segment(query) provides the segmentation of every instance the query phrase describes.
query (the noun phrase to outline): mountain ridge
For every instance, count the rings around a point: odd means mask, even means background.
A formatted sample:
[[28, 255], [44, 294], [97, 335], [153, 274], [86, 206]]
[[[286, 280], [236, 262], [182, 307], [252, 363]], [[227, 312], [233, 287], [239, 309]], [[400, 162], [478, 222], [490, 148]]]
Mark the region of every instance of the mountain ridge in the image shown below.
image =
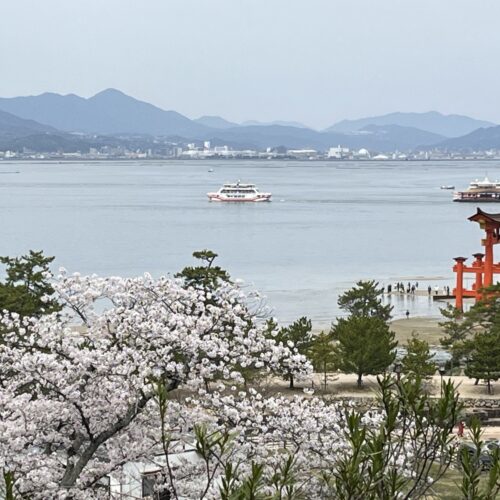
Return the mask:
[[205, 132], [209, 128], [195, 122], [175, 111], [167, 111], [151, 104], [131, 97], [116, 89], [106, 89], [89, 98], [80, 97], [74, 94], [63, 95], [52, 93], [46, 93], [35, 96], [29, 96], [9, 98], [0, 98], [0, 109], [26, 119], [31, 119], [63, 131], [106, 134], [139, 133], [154, 135], [161, 135], [178, 134], [191, 136]]
[[381, 115], [350, 120], [343, 120], [325, 129], [325, 131], [332, 131], [346, 133], [356, 132], [366, 126], [371, 125], [392, 125], [407, 126], [447, 137], [459, 137], [467, 134], [481, 127], [495, 126], [496, 124], [487, 121], [475, 119], [464, 115], [452, 114], [448, 115], [435, 111], [423, 112], [425, 113], [409, 112], [397, 112]]
[[[144, 141], [151, 143], [155, 137], [180, 139], [184, 142], [211, 140], [217, 143], [237, 144], [243, 148], [258, 149], [281, 146], [291, 149], [313, 148], [324, 151], [333, 146], [341, 145], [352, 149], [363, 148], [378, 152], [409, 151], [421, 147], [460, 147], [460, 136], [453, 142], [446, 142], [448, 136], [417, 127], [392, 123], [419, 120], [425, 125], [430, 123], [443, 128], [448, 123], [447, 133], [450, 133], [450, 119], [457, 131], [459, 126], [469, 129], [475, 124], [484, 122], [460, 115], [444, 115], [438, 112], [420, 113], [396, 113], [357, 120], [347, 120], [321, 131], [300, 127], [298, 122], [274, 122], [270, 124], [259, 122], [236, 124], [218, 116], [206, 116], [193, 120], [175, 111], [166, 111], [154, 105], [127, 95], [120, 90], [108, 88], [88, 98], [72, 94], [61, 95], [56, 93], [48, 92], [35, 96], [0, 98], [0, 110], [10, 114], [10, 118], [4, 124], [4, 136], [10, 120], [10, 140], [15, 136], [25, 137], [31, 135], [40, 143], [39, 133], [58, 134], [61, 143], [75, 144], [76, 138], [67, 134], [77, 132], [92, 136], [113, 136], [125, 141]], [[494, 142], [494, 132], [482, 132], [483, 136], [490, 134], [490, 143]], [[23, 138], [22, 144], [30, 142]], [[390, 123], [370, 123], [380, 121]]]
[[456, 138], [449, 138], [435, 145], [439, 149], [447, 150], [464, 151], [500, 149], [500, 125], [498, 126], [477, 129], [466, 135]]

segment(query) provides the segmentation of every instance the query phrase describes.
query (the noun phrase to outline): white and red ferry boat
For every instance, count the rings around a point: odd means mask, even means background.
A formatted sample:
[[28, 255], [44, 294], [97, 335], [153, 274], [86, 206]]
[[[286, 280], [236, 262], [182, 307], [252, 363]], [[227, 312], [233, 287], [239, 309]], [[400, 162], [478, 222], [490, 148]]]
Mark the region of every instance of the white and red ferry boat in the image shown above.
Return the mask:
[[254, 184], [244, 184], [239, 181], [235, 183], [226, 183], [216, 192], [209, 192], [207, 195], [210, 201], [225, 202], [266, 202], [271, 201], [271, 193], [260, 192]]

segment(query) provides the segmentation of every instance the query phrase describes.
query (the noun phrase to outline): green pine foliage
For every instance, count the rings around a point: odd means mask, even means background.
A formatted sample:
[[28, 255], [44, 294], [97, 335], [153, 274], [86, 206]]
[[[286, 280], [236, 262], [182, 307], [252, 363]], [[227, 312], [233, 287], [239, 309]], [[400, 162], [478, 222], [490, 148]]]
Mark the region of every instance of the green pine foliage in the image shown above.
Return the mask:
[[355, 286], [341, 295], [338, 300], [339, 307], [353, 316], [376, 317], [387, 323], [391, 318], [392, 306], [388, 305], [383, 305], [381, 299], [383, 292], [378, 283], [374, 281], [359, 281]]
[[309, 357], [313, 365], [316, 372], [323, 374], [323, 383], [326, 390], [327, 384], [327, 375], [335, 369], [335, 347], [331, 333], [326, 333], [322, 331], [320, 334], [315, 337], [309, 350]]
[[61, 306], [54, 297], [54, 290], [50, 282], [50, 265], [55, 257], [45, 257], [41, 251], [30, 251], [29, 254], [18, 257], [0, 257], [0, 263], [5, 266], [5, 279], [0, 284], [0, 309], [19, 314], [22, 317], [37, 317], [61, 310]]
[[468, 342], [470, 349], [469, 356], [465, 371], [466, 376], [477, 379], [481, 379], [487, 381], [488, 394], [492, 394], [492, 388], [491, 381], [497, 381], [500, 377], [500, 332], [497, 328], [476, 333], [471, 341]]
[[217, 289], [221, 284], [230, 282], [230, 274], [219, 266], [215, 266], [214, 262], [218, 255], [212, 251], [206, 249], [201, 251], [197, 251], [193, 253], [193, 257], [201, 262], [201, 265], [185, 267], [181, 272], [176, 274], [175, 277], [184, 279], [186, 286], [191, 286], [211, 290]]
[[440, 310], [447, 320], [441, 324], [447, 335], [440, 341], [443, 345], [449, 348], [453, 354], [454, 362], [458, 363], [461, 360], [466, 360], [465, 374], [477, 381], [481, 379], [487, 381], [488, 393], [492, 391], [491, 382], [500, 379], [500, 283], [484, 290], [482, 300], [475, 304], [468, 312], [464, 313], [451, 307]]
[[427, 379], [433, 376], [436, 371], [436, 365], [433, 361], [433, 356], [430, 352], [429, 344], [425, 341], [420, 339], [416, 335], [412, 335], [412, 338], [408, 341], [406, 354], [402, 361], [402, 372], [411, 376], [418, 376], [423, 379]]
[[452, 354], [452, 364], [459, 365], [460, 361], [467, 353], [468, 347], [465, 341], [468, 337], [474, 322], [466, 316], [463, 312], [449, 304], [446, 308], [441, 308], [440, 311], [446, 321], [438, 323], [446, 335], [440, 339], [440, 344]]
[[354, 373], [358, 375], [357, 383], [358, 387], [362, 387], [362, 376], [367, 375], [373, 375], [382, 373], [393, 363], [396, 354], [395, 349], [397, 345], [394, 332], [390, 331], [389, 327], [380, 317], [357, 316], [353, 315], [347, 318], [342, 318], [332, 327], [331, 334], [336, 343], [335, 348], [335, 361], [338, 368], [345, 373]]
[[338, 300], [339, 306], [350, 315], [346, 318], [338, 319], [336, 324], [332, 325], [331, 334], [336, 344], [334, 349], [336, 366], [343, 372], [357, 374], [357, 385], [361, 388], [363, 375], [379, 374], [385, 371], [393, 362], [395, 358], [395, 349], [397, 345], [394, 332], [389, 329], [388, 322], [391, 317], [392, 307], [388, 305], [383, 305], [381, 297], [383, 292], [375, 281], [359, 281], [356, 286], [342, 294]]

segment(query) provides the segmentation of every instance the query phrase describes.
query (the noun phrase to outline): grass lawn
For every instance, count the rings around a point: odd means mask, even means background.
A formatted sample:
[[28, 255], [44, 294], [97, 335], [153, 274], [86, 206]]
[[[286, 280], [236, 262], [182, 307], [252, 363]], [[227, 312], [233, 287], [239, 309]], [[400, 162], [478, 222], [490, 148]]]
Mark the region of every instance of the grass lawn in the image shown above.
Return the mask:
[[[434, 494], [430, 493], [427, 497], [429, 499], [434, 498], [446, 500], [459, 500], [463, 498], [460, 490], [462, 477], [456, 468], [450, 468], [441, 479], [433, 487]], [[487, 478], [488, 472], [484, 472], [481, 477], [481, 482], [486, 482]]]

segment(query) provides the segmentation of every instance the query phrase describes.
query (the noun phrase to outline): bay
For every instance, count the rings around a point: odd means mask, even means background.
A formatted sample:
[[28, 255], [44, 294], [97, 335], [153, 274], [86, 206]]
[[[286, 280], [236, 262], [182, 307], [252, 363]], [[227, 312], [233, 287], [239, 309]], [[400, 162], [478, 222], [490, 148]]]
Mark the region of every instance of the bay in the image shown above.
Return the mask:
[[[40, 162], [0, 162], [0, 255], [18, 255], [32, 249], [43, 249], [46, 254], [56, 256], [55, 267], [63, 266], [71, 272], [132, 276], [148, 272], [156, 276], [174, 273], [193, 262], [192, 251], [208, 248], [219, 253], [219, 264], [247, 284], [248, 288], [260, 291], [276, 318], [285, 323], [304, 314], [320, 325], [327, 325], [338, 313], [337, 295], [360, 279], [374, 279], [385, 285], [398, 281], [419, 283], [419, 288], [453, 285], [452, 258], [480, 251], [481, 232], [476, 224], [466, 221], [476, 210], [475, 204], [451, 203], [452, 192], [438, 189], [443, 184], [465, 189], [470, 181], [488, 174], [490, 178], [500, 177], [500, 167], [491, 161], [432, 162], [352, 162], [212, 161], [91, 162], [46, 163]], [[238, 180], [256, 183], [261, 190], [273, 192], [273, 202], [258, 204], [222, 204], [208, 202], [206, 192], [219, 189], [221, 183]], [[439, 306], [427, 297], [392, 297], [396, 317], [401, 317], [407, 309], [414, 315], [437, 316]], [[500, 212], [500, 204], [485, 204], [482, 209]]]

